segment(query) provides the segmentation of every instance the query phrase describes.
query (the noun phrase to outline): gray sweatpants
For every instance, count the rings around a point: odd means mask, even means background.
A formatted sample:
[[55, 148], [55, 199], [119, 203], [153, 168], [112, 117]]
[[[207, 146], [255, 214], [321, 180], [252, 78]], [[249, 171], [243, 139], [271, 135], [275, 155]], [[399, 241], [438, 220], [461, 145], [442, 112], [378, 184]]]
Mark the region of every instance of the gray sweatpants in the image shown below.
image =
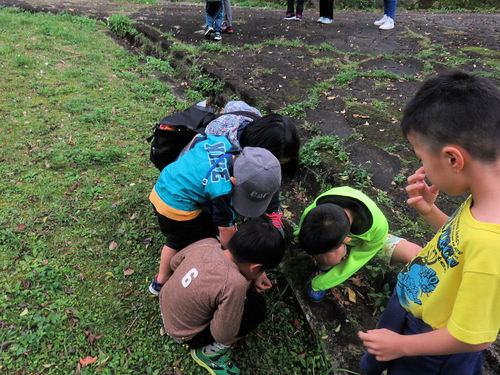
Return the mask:
[[230, 0], [223, 0], [224, 21], [224, 22], [226, 26], [232, 26], [232, 13], [231, 4]]

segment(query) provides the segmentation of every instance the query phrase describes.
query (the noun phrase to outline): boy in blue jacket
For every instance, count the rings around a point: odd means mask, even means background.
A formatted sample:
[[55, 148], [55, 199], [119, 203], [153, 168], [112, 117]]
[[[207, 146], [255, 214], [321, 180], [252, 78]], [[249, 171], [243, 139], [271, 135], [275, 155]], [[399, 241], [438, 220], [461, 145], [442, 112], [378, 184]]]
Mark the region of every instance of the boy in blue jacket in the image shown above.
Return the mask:
[[149, 197], [159, 221], [160, 229], [168, 239], [162, 249], [159, 272], [151, 284], [149, 289], [152, 294], [158, 294], [171, 272], [169, 264], [171, 259], [176, 252], [201, 239], [218, 236], [222, 246], [225, 247], [235, 231], [234, 221], [237, 213], [246, 217], [258, 217], [264, 213], [274, 193], [279, 189], [281, 181], [281, 171], [279, 162], [270, 151], [257, 147], [245, 147], [239, 155], [234, 155], [232, 145], [225, 137], [209, 135], [205, 138], [199, 137], [191, 150], [163, 169]]

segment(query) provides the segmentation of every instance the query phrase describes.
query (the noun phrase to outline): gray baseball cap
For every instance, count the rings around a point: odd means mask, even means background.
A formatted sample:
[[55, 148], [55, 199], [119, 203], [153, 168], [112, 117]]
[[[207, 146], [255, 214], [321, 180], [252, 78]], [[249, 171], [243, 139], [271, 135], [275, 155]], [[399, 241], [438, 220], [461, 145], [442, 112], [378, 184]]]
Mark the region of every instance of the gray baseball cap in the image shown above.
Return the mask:
[[279, 161], [271, 152], [266, 149], [258, 147], [245, 147], [235, 161], [233, 171], [233, 175], [236, 180], [236, 185], [233, 190], [232, 199], [233, 208], [241, 215], [248, 217], [257, 217], [263, 214], [267, 208], [271, 200], [274, 193], [279, 189], [281, 182], [281, 169]]

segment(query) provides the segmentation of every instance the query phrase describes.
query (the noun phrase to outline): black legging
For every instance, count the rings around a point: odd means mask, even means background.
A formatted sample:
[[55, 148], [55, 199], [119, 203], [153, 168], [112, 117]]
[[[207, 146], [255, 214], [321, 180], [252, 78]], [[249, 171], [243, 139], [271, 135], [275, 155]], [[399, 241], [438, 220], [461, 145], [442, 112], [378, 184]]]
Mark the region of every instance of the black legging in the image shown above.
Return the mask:
[[333, 19], [333, 0], [320, 0], [320, 17], [325, 17], [331, 19]]
[[[237, 337], [243, 337], [255, 329], [259, 324], [265, 320], [266, 312], [266, 305], [264, 297], [259, 293], [252, 290], [248, 290], [246, 296], [243, 314], [241, 320], [240, 328]], [[191, 340], [185, 342], [190, 349], [196, 349], [214, 343], [215, 341], [210, 331], [210, 325], [207, 328], [193, 337]]]

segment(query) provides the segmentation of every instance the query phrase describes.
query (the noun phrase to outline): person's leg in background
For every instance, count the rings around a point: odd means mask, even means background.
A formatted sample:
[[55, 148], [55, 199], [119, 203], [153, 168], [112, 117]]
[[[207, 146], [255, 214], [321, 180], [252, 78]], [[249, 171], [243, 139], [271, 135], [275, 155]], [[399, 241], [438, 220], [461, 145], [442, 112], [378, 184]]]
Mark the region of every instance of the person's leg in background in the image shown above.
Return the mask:
[[394, 22], [396, 10], [397, 2], [397, 0], [384, 0], [384, 14], [386, 17], [385, 21], [378, 27], [382, 30], [389, 30], [394, 28]]
[[224, 0], [223, 3], [223, 9], [224, 17], [223, 26], [222, 28], [223, 32], [231, 33], [233, 32], [232, 23], [232, 10], [231, 1], [229, 0]]

